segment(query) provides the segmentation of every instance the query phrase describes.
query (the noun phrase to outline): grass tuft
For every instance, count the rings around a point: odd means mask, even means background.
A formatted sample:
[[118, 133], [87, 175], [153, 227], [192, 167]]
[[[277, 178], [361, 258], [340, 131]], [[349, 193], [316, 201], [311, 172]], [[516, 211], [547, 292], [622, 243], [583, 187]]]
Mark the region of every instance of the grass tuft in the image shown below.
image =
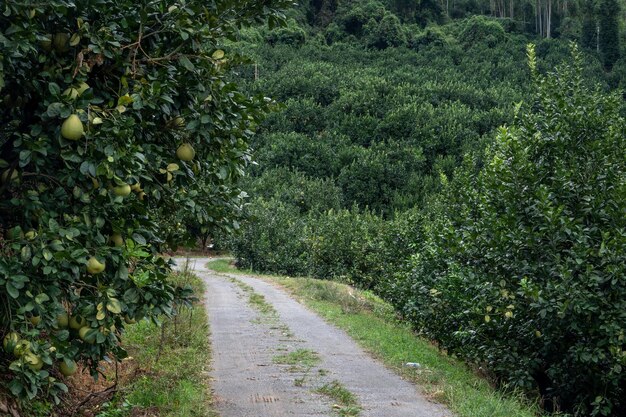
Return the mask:
[[317, 353], [308, 349], [298, 349], [292, 352], [278, 355], [273, 358], [273, 363], [284, 365], [290, 365], [289, 370], [293, 372], [307, 372], [314, 366], [318, 364], [321, 360]]
[[269, 315], [273, 316], [277, 314], [277, 313], [273, 306], [267, 302], [264, 296], [260, 294], [256, 293], [251, 293], [249, 297], [249, 302], [256, 310], [265, 315]]
[[335, 380], [326, 384], [325, 384], [316, 390], [317, 393], [327, 396], [337, 403], [333, 405], [333, 409], [342, 417], [354, 416], [358, 416], [360, 412], [360, 408], [355, 395], [344, 387], [339, 381]]

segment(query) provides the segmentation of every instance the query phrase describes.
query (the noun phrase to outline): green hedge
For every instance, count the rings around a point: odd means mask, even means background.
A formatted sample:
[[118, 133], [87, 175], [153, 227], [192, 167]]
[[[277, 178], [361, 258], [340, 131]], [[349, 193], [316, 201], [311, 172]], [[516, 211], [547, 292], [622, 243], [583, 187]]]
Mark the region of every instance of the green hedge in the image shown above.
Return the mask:
[[469, 163], [430, 208], [422, 227], [423, 238], [412, 264], [412, 272], [404, 276], [393, 301], [424, 335], [438, 341], [440, 346], [472, 362], [484, 365], [502, 382], [541, 395], [547, 410], [568, 410], [579, 416], [596, 415], [620, 416], [626, 412], [626, 342], [624, 333], [626, 320], [626, 226], [625, 123], [620, 114], [621, 98], [617, 95], [604, 95], [584, 87], [580, 56], [575, 50], [576, 70], [561, 67], [557, 73], [545, 77], [535, 74], [535, 95], [512, 127], [501, 129], [496, 142], [488, 153], [487, 165], [478, 172]]

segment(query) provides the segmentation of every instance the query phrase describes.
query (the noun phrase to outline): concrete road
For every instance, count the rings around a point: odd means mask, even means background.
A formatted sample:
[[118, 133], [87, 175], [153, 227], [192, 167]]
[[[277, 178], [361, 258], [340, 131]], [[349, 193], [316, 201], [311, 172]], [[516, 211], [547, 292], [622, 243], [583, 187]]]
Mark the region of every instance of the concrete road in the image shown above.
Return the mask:
[[[356, 396], [361, 408], [360, 417], [452, 417], [452, 413], [442, 406], [431, 402], [422, 395], [418, 387], [404, 380], [368, 355], [344, 332], [327, 323], [278, 287], [257, 278], [240, 275], [220, 275], [209, 270], [204, 266], [210, 259], [191, 259], [191, 267], [207, 284], [206, 306], [210, 321], [213, 358], [211, 377], [218, 410], [222, 417], [337, 416], [337, 407], [331, 398], [316, 393], [316, 389], [331, 381], [337, 381]], [[299, 350], [314, 351], [321, 360], [314, 366], [306, 369], [274, 363], [275, 357]], [[262, 296], [278, 313], [272, 317], [265, 316], [249, 304], [250, 288]], [[248, 285], [247, 290], [234, 280]]]

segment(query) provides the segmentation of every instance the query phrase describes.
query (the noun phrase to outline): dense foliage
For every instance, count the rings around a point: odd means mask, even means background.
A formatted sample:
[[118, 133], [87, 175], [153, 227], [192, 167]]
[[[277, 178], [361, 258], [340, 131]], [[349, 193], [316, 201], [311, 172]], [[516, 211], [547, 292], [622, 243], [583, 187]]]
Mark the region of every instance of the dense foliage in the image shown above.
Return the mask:
[[625, 123], [620, 114], [621, 96], [606, 95], [584, 87], [581, 76], [581, 57], [577, 53], [574, 68], [564, 64], [556, 73], [545, 76], [535, 75], [533, 99], [525, 105], [512, 127], [501, 129], [487, 154], [485, 167], [478, 172], [470, 166], [466, 167], [428, 209], [429, 218], [422, 223], [422, 234], [409, 273], [391, 297], [404, 314], [427, 336], [440, 342], [442, 347], [476, 363], [484, 364], [508, 384], [541, 393], [549, 410], [574, 410], [576, 415], [622, 415], [626, 410], [626, 340], [624, 336], [626, 319], [626, 218]]
[[424, 26], [434, 23], [440, 24], [450, 20], [476, 16], [487, 16], [496, 18], [506, 26], [517, 31], [546, 38], [562, 38], [582, 42], [585, 46], [596, 47], [596, 41], [609, 45], [613, 39], [610, 32], [607, 37], [605, 31], [597, 32], [597, 26], [603, 26], [605, 17], [610, 16], [616, 24], [619, 16], [618, 10], [623, 6], [623, 1], [587, 0], [560, 1], [556, 0], [461, 0], [443, 2], [438, 0], [309, 0], [302, 3], [306, 13], [306, 21], [313, 25], [325, 27], [337, 25], [352, 34], [361, 34], [372, 21], [379, 23], [384, 17], [387, 22], [396, 19], [403, 23]]
[[29, 0], [3, 3], [0, 19], [0, 169], [2, 173], [0, 191], [0, 338], [4, 340], [0, 361], [0, 381], [15, 397], [55, 396], [65, 389], [58, 376], [74, 372], [78, 360], [89, 366], [95, 376], [99, 361], [108, 355], [119, 359], [125, 354], [117, 345], [126, 322], [172, 313], [175, 304], [189, 297], [188, 290], [169, 286], [165, 279], [169, 264], [158, 254], [189, 239], [182, 222], [207, 228], [230, 227], [240, 208], [242, 195], [235, 183], [249, 162], [248, 140], [270, 103], [262, 97], [251, 98], [227, 79], [228, 71], [242, 59], [219, 48], [226, 38], [232, 38], [238, 28], [268, 18], [275, 23], [287, 1], [200, 1], [166, 2], [94, 0], [53, 0], [44, 2]]
[[[246, 224], [244, 234], [234, 238], [235, 253], [243, 266], [253, 266], [261, 270], [315, 275], [322, 278], [347, 277], [356, 282], [362, 278], [328, 258], [329, 266], [321, 268], [301, 259], [314, 259], [310, 248], [300, 243], [312, 240], [307, 235], [320, 228], [320, 223], [334, 222], [327, 210], [348, 210], [355, 216], [381, 216], [389, 220], [405, 210], [420, 206], [440, 188], [440, 173], [451, 178], [464, 153], [480, 149], [490, 140], [494, 129], [512, 118], [514, 106], [529, 90], [530, 77], [524, 66], [526, 37], [505, 31], [499, 22], [477, 16], [454, 24], [413, 32], [410, 37], [414, 39], [412, 48], [368, 48], [358, 39], [328, 42], [328, 29], [311, 37], [303, 44], [266, 44], [267, 39], [276, 39], [264, 31], [249, 31], [238, 47], [255, 57], [255, 65], [241, 68], [242, 77], [251, 80], [249, 88], [267, 92], [284, 103], [284, 110], [269, 117], [254, 140], [256, 166], [246, 188], [250, 195], [264, 198], [264, 205], [252, 204], [250, 211], [254, 220]], [[537, 46], [542, 69], [552, 67], [567, 56], [567, 47], [560, 42], [544, 41]], [[591, 58], [584, 69], [590, 78], [602, 71], [600, 62]], [[283, 217], [273, 213], [273, 200], [294, 208]], [[293, 233], [266, 233], [270, 223], [274, 229], [281, 223], [284, 229], [294, 228]], [[324, 270], [334, 271], [331, 276], [315, 272]], [[326, 234], [333, 233], [331, 227], [323, 228]], [[294, 215], [301, 227], [293, 226]], [[298, 194], [309, 203], [298, 201]]]
[[[484, 368], [499, 382], [539, 395], [547, 410], [565, 410], [581, 416], [623, 414], [624, 375], [624, 171], [622, 99], [605, 91], [623, 82], [623, 57], [609, 71], [605, 52], [596, 53], [597, 38], [587, 31], [594, 50], [576, 51], [576, 70], [540, 77], [563, 62], [571, 62], [569, 45], [561, 40], [536, 40], [536, 58], [529, 73], [525, 48], [530, 39], [514, 21], [475, 16], [440, 26], [417, 27], [406, 16], [390, 17], [400, 2], [354, 2], [350, 3], [312, 2], [307, 20], [295, 14], [280, 38], [265, 30], [250, 30], [236, 47], [255, 56], [255, 66], [240, 68], [250, 90], [261, 89], [284, 102], [284, 109], [268, 118], [254, 140], [257, 164], [244, 189], [253, 196], [241, 234], [228, 242], [241, 265], [263, 271], [338, 279], [377, 291], [422, 333], [439, 342], [443, 348]], [[307, 29], [305, 38], [289, 35], [299, 27]], [[587, 26], [597, 28], [596, 7], [591, 5], [594, 15]]]

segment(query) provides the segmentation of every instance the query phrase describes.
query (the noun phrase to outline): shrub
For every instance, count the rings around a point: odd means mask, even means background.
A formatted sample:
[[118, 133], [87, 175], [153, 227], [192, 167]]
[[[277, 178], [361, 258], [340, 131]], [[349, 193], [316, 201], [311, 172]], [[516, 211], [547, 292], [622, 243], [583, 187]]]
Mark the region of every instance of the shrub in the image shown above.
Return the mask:
[[341, 189], [335, 185], [332, 180], [312, 177], [308, 177], [300, 172], [283, 167], [267, 170], [259, 177], [254, 179], [251, 184], [247, 187], [253, 195], [269, 200], [274, 199], [297, 208], [301, 214], [324, 212], [330, 210], [338, 210], [342, 205], [342, 196]]
[[397, 47], [406, 45], [407, 40], [400, 21], [397, 16], [391, 13], [386, 13], [379, 23], [375, 19], [370, 19], [363, 29], [365, 42], [367, 46], [382, 49], [390, 47]]
[[376, 271], [380, 269], [377, 260], [380, 249], [381, 238], [385, 225], [381, 218], [369, 212], [361, 212], [357, 209], [348, 210], [330, 211], [310, 219], [309, 232], [307, 242], [310, 258], [309, 272], [311, 276], [323, 279], [335, 279], [345, 281], [366, 289], [372, 288], [375, 284], [377, 276]]
[[324, 33], [324, 38], [329, 45], [333, 44], [333, 43], [341, 41], [346, 37], [345, 33], [336, 22], [332, 22], [325, 28]]
[[367, 150], [362, 150], [357, 158], [343, 168], [337, 178], [337, 184], [342, 188], [345, 200], [348, 206], [353, 205], [360, 205], [380, 214], [389, 215], [392, 210], [391, 201], [396, 192], [405, 190], [414, 172], [419, 172], [419, 168], [423, 166], [425, 158], [419, 148], [407, 147], [397, 143], [391, 144], [379, 144]]
[[422, 32], [416, 35], [412, 40], [409, 46], [416, 50], [427, 46], [442, 47], [448, 47], [452, 43], [452, 39], [442, 31], [439, 27], [435, 26], [429, 26]]
[[502, 26], [498, 21], [481, 16], [473, 16], [465, 22], [465, 26], [458, 37], [464, 45], [471, 46], [484, 43], [485, 44], [492, 48], [506, 39], [506, 34]]
[[346, 33], [359, 37], [363, 34], [363, 30], [370, 20], [378, 22], [383, 18], [386, 12], [385, 6], [380, 2], [376, 0], [358, 0], [354, 2], [341, 3], [338, 8], [337, 13], [337, 20]]
[[502, 382], [542, 394], [547, 409], [572, 411], [575, 415], [623, 415], [625, 411], [626, 363], [624, 327], [626, 316], [626, 287], [623, 279], [626, 265], [626, 208], [625, 139], [624, 121], [620, 114], [621, 99], [617, 94], [606, 95], [583, 85], [581, 54], [573, 48], [575, 67], [561, 66], [556, 73], [543, 76], [537, 74], [533, 48], [529, 52], [534, 81], [535, 95], [511, 128], [501, 128], [496, 142], [488, 154], [486, 166], [477, 173], [470, 163], [457, 176], [437, 204], [433, 204], [422, 226], [424, 237], [413, 263], [413, 272], [402, 281], [407, 294], [400, 302], [404, 312], [423, 333], [439, 341], [441, 346], [474, 362], [487, 365]]
[[248, 209], [248, 216], [240, 232], [228, 239], [228, 245], [236, 259], [239, 267], [253, 269], [257, 271], [299, 276], [306, 275], [308, 271], [308, 249], [306, 241], [306, 218], [299, 215], [299, 209], [295, 206], [278, 201], [274, 199], [266, 200], [258, 198]]
[[282, 67], [278, 73], [261, 84], [262, 91], [272, 91], [275, 98], [285, 101], [289, 99], [293, 100], [298, 99], [309, 98], [314, 100], [321, 105], [325, 106], [331, 103], [338, 96], [337, 79], [341, 79], [341, 74], [331, 65], [321, 62], [309, 63], [293, 62]]
[[305, 98], [301, 99], [290, 99], [286, 101], [284, 111], [272, 113], [268, 116], [264, 125], [264, 130], [271, 131], [291, 132], [302, 133], [309, 135], [313, 135], [319, 132], [323, 131], [328, 121], [326, 114], [325, 108], [316, 103], [311, 98]]
[[299, 46], [305, 43], [307, 32], [292, 19], [286, 25], [267, 32], [265, 39], [268, 44], [273, 46], [277, 44], [283, 44], [295, 46]]
[[[257, 142], [258, 150], [256, 154], [256, 160], [261, 171], [279, 167], [287, 167], [301, 172], [312, 178], [326, 178], [338, 175], [342, 162], [337, 150], [346, 148], [349, 144], [348, 139], [342, 136], [325, 132], [313, 138], [303, 134], [292, 132], [290, 133], [270, 133], [260, 136]], [[279, 187], [281, 185], [273, 184]]]

